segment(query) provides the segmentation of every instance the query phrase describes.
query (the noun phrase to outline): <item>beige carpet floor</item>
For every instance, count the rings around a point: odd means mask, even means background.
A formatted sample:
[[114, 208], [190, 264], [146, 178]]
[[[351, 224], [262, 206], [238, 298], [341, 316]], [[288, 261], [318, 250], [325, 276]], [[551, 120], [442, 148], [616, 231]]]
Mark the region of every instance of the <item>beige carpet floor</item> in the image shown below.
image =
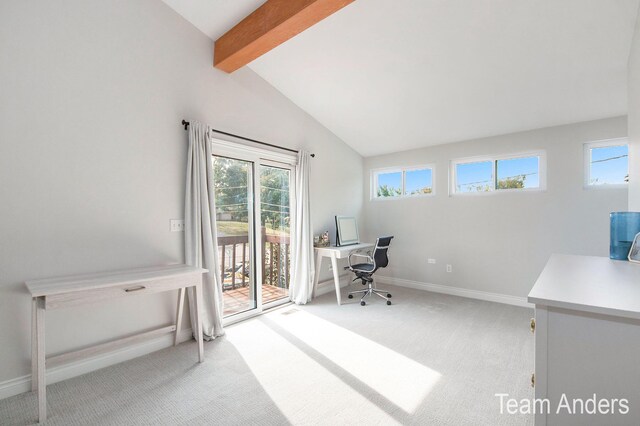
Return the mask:
[[[501, 414], [497, 393], [506, 393], [517, 399], [534, 397], [529, 381], [533, 366], [533, 337], [527, 326], [533, 310], [391, 286], [394, 304], [389, 307], [378, 297], [362, 308], [354, 298], [338, 308], [333, 292], [322, 296], [305, 306], [286, 306], [259, 317], [227, 327], [227, 336], [205, 344], [206, 361], [202, 364], [195, 363], [195, 342], [189, 342], [48, 387], [49, 425], [248, 425], [386, 425], [399, 424], [444, 425], [532, 425], [533, 416]], [[0, 401], [0, 425], [24, 425], [36, 422], [37, 408], [35, 394], [27, 393]]]

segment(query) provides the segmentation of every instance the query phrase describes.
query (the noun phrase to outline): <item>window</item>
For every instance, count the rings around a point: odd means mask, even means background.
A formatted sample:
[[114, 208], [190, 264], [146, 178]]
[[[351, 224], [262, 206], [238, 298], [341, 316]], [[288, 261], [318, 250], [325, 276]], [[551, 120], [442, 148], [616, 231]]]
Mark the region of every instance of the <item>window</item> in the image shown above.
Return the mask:
[[400, 196], [402, 193], [402, 173], [400, 170], [399, 172], [381, 173], [377, 175], [377, 190], [376, 197], [391, 197]]
[[380, 170], [372, 172], [372, 198], [384, 199], [408, 197], [434, 194], [434, 185], [433, 166], [421, 166], [417, 167], [412, 167]]
[[496, 160], [496, 167], [497, 177], [496, 184], [496, 189], [500, 190], [507, 189], [540, 188], [539, 179], [539, 157], [534, 156], [532, 157], [516, 158], [510, 159]]
[[585, 144], [585, 186], [590, 187], [613, 187], [626, 185], [628, 181], [628, 147], [626, 138], [622, 138], [595, 142]]
[[455, 192], [460, 192], [464, 193], [473, 192], [483, 192], [490, 191], [493, 180], [493, 166], [491, 161], [483, 161], [481, 162], [473, 162], [456, 164], [456, 185]]
[[404, 195], [418, 195], [431, 194], [433, 191], [433, 183], [432, 169], [428, 168], [423, 169], [409, 170], [404, 171], [405, 178]]
[[452, 175], [452, 184], [451, 193], [455, 194], [484, 193], [529, 190], [539, 190], [544, 189], [544, 152], [470, 159], [454, 160], [451, 167]]

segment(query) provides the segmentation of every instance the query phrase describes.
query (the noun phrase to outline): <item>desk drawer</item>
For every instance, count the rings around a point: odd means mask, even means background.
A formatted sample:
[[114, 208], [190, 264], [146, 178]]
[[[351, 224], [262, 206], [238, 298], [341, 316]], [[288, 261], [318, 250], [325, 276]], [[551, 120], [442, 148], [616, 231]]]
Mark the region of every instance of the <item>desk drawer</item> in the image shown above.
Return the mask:
[[45, 309], [55, 309], [65, 307], [76, 306], [109, 299], [162, 292], [173, 290], [201, 283], [202, 274], [168, 278], [150, 281], [144, 281], [136, 283], [122, 284], [114, 286], [82, 290], [65, 293], [46, 296], [45, 301]]

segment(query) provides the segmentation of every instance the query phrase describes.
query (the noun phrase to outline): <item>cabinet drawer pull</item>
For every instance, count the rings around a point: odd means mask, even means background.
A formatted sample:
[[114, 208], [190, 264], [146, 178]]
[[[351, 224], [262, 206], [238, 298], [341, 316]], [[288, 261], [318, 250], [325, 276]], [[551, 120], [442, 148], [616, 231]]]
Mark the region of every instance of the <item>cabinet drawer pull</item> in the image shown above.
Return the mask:
[[532, 318], [530, 322], [530, 329], [533, 334], [535, 331], [536, 323], [534, 318]]
[[136, 286], [138, 287], [134, 287], [125, 289], [125, 292], [133, 292], [142, 290], [146, 288], [145, 286]]

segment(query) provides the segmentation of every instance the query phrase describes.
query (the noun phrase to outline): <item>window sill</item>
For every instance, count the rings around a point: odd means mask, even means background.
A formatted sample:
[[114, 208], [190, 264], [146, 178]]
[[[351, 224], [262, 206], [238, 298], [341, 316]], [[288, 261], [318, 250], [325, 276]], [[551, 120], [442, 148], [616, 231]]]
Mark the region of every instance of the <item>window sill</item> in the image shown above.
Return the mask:
[[437, 194], [433, 193], [432, 193], [430, 194], [407, 195], [402, 196], [386, 197], [370, 197], [370, 201], [376, 201], [374, 202], [380, 201], [401, 200], [414, 199], [418, 199], [434, 197]]
[[583, 189], [588, 190], [597, 190], [595, 191], [603, 190], [628, 189], [628, 184], [601, 184], [599, 185], [585, 185], [584, 184]]
[[477, 192], [460, 192], [458, 193], [454, 192], [449, 194], [450, 197], [468, 197], [487, 196], [491, 196], [499, 194], [523, 194], [538, 193], [542, 193], [546, 192], [546, 188], [529, 188], [525, 189], [506, 189], [496, 190]]

